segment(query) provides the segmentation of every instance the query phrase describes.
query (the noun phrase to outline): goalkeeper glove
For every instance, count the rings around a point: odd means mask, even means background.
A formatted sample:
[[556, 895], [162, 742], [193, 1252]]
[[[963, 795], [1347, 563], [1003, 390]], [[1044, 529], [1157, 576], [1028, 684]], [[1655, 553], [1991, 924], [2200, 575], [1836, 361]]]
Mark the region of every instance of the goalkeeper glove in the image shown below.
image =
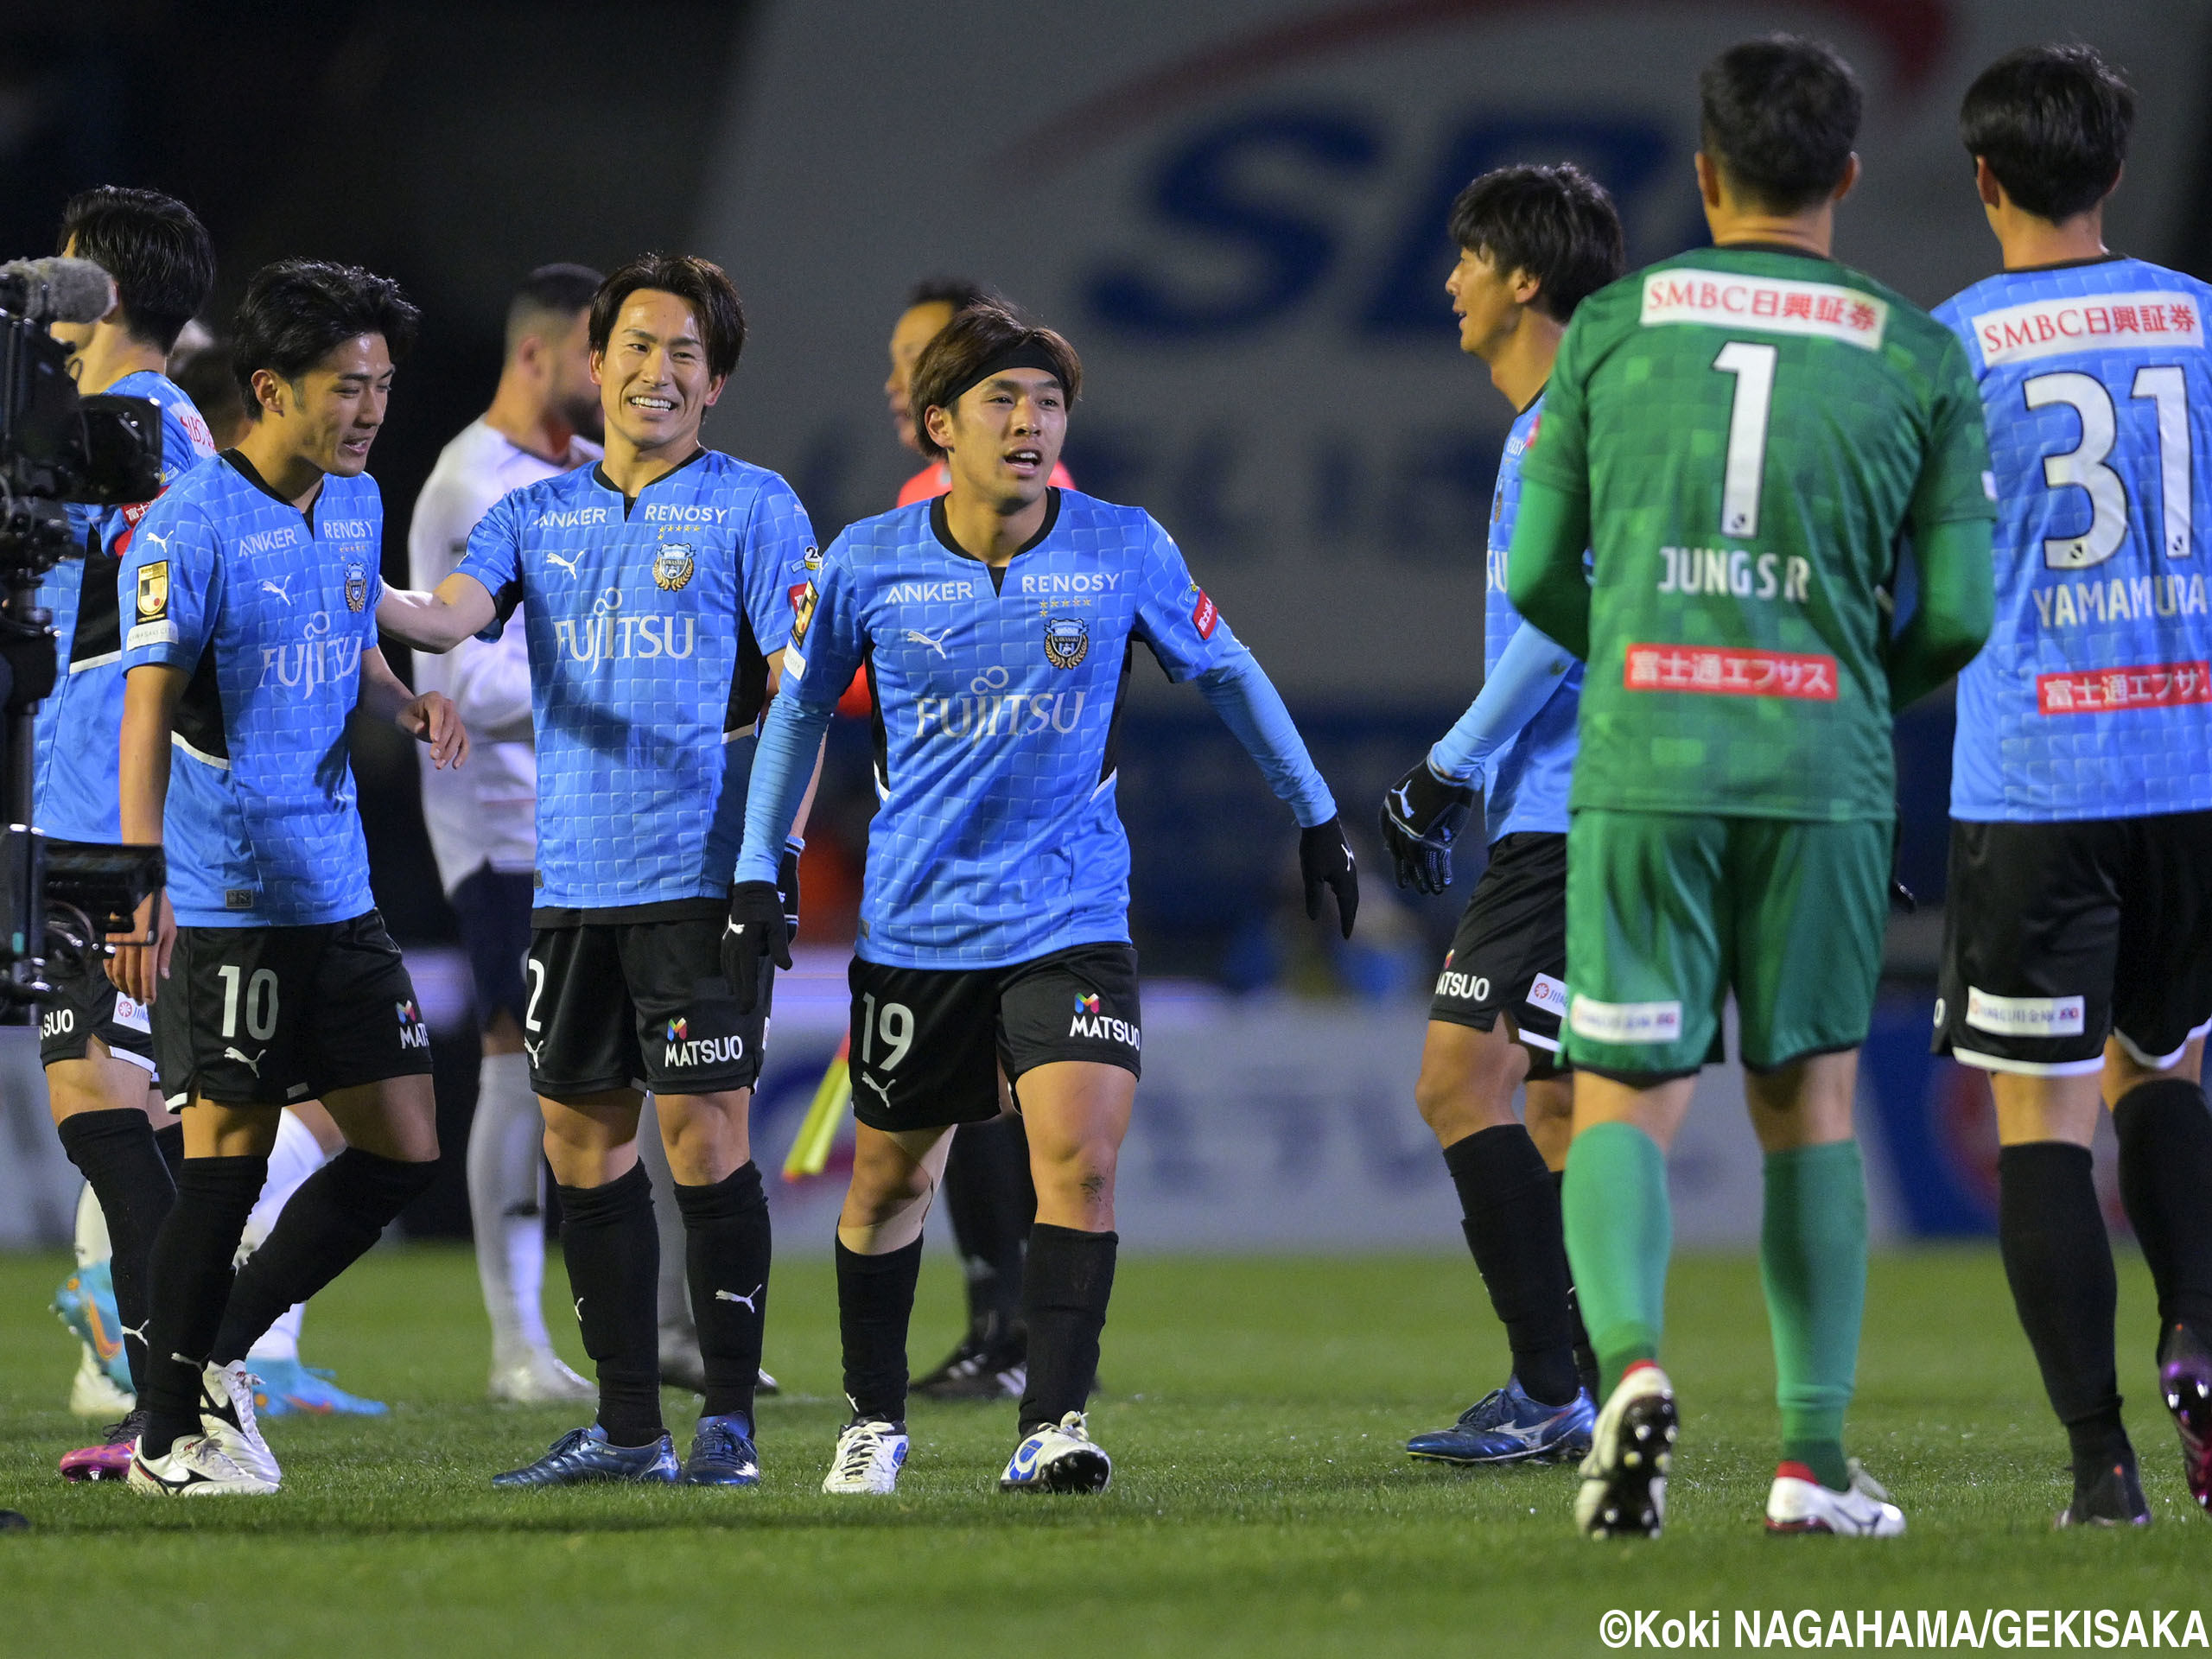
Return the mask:
[[1395, 864], [1396, 883], [1401, 889], [1411, 886], [1425, 894], [1440, 894], [1452, 884], [1452, 844], [1474, 809], [1478, 796], [1471, 787], [1440, 777], [1424, 758], [1386, 793], [1381, 812], [1381, 835]]

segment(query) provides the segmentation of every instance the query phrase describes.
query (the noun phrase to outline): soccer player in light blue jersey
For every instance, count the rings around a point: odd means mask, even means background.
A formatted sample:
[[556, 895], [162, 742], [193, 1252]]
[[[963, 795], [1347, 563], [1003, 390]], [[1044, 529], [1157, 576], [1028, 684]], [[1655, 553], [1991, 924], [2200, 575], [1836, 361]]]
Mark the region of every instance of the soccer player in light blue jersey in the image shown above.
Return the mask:
[[2201, 1090], [2202, 1038], [2212, 1021], [2212, 616], [2206, 593], [2212, 518], [2212, 362], [2205, 349], [2212, 286], [2104, 247], [2103, 205], [2120, 179], [2135, 105], [2130, 88], [2088, 46], [2024, 48], [1992, 65], [1966, 94], [1961, 130], [2005, 267], [1936, 311], [1965, 343], [1986, 413], [1999, 517], [1995, 542], [1996, 625], [1982, 653], [1959, 676], [1946, 936], [1936, 1015], [1936, 1049], [1989, 1073], [1999, 1124], [2000, 1244], [2015, 1302], [2071, 1447], [2075, 1491], [2059, 1524], [2148, 1523], [2134, 1453], [2122, 1425], [2114, 1357], [2115, 1279], [2089, 1152], [2101, 1099], [2118, 1132], [2120, 1191], [2156, 1285], [2160, 1313], [2159, 1389], [2179, 1430], [2191, 1495], [2212, 1508], [2212, 1125]]
[[[255, 421], [238, 446], [188, 474], [137, 525], [122, 569], [125, 692], [119, 769], [122, 839], [167, 847], [168, 888], [144, 906], [116, 962], [120, 989], [150, 1006], [162, 1083], [187, 1132], [176, 1199], [155, 1244], [143, 1427], [127, 1477], [133, 1488], [154, 1494], [270, 1494], [281, 1474], [257, 1429], [245, 1353], [271, 1322], [340, 1274], [430, 1181], [438, 1150], [428, 1038], [405, 968], [375, 909], [346, 734], [355, 709], [426, 740], [441, 760], [465, 759], [467, 740], [442, 694], [412, 695], [374, 645], [382, 505], [365, 466], [417, 316], [392, 282], [353, 267], [290, 260], [264, 268], [250, 283], [237, 318], [235, 361]], [[230, 1264], [265, 1177], [283, 1106], [319, 1096], [349, 1144], [297, 1190], [233, 1284]]]
[[[118, 1418], [98, 1445], [67, 1453], [60, 1465], [67, 1478], [123, 1478], [138, 1425], [132, 1400], [143, 1373], [149, 1251], [175, 1193], [170, 1165], [182, 1132], [159, 1096], [148, 1011], [118, 991], [98, 957], [52, 967], [57, 994], [41, 1011], [41, 1052], [59, 1137], [97, 1204], [79, 1206], [79, 1267], [55, 1303], [86, 1344], [71, 1397], [79, 1414]], [[100, 322], [52, 325], [68, 348], [79, 391], [149, 397], [159, 409], [164, 488], [213, 451], [205, 423], [188, 397], [162, 373], [166, 356], [184, 324], [205, 302], [215, 272], [213, 251], [206, 229], [185, 204], [154, 192], [103, 187], [73, 197], [64, 210], [60, 251], [99, 264], [117, 283], [118, 308]], [[36, 827], [54, 839], [111, 845], [121, 842], [117, 796], [117, 747], [124, 691], [117, 585], [119, 563], [148, 505], [68, 508], [80, 555], [57, 564], [43, 583], [40, 601], [53, 613], [60, 674], [36, 715], [34, 795]], [[104, 1222], [110, 1249], [101, 1253], [84, 1236]], [[105, 1346], [120, 1376], [102, 1369], [94, 1355]], [[112, 1311], [103, 1306], [102, 1276], [112, 1283]]]
[[1115, 805], [1116, 741], [1123, 694], [1141, 644], [1174, 680], [1195, 680], [1297, 816], [1309, 916], [1331, 888], [1347, 937], [1357, 906], [1357, 880], [1332, 799], [1271, 684], [1148, 514], [1051, 486], [1081, 366], [1066, 341], [988, 301], [961, 312], [928, 346], [913, 372], [912, 401], [928, 452], [950, 466], [950, 492], [849, 527], [803, 593], [786, 656], [786, 693], [772, 707], [757, 760], [723, 957], [741, 1002], [750, 1004], [765, 961], [789, 965], [775, 868], [837, 697], [863, 664], [874, 691], [878, 791], [852, 978], [850, 1058], [859, 1138], [836, 1243], [846, 1389], [853, 1411], [823, 1484], [826, 1492], [889, 1493], [906, 1458], [906, 1338], [926, 1216], [956, 1126], [998, 1116], [1001, 1065], [1027, 1122], [1039, 1204], [1023, 1275], [1029, 1364], [1004, 1491], [1101, 1491], [1111, 1463], [1088, 1435], [1084, 1411], [1115, 1272], [1115, 1161], [1133, 1106], [1141, 1039], [1135, 961], [1127, 926], [1128, 848]]
[[[382, 619], [387, 629], [420, 646], [444, 651], [522, 606], [529, 646], [538, 785], [536, 896], [522, 1032], [564, 1215], [563, 1248], [586, 1348], [598, 1365], [599, 1418], [495, 1484], [525, 1487], [609, 1479], [749, 1487], [759, 1480], [753, 1415], [772, 1245], [765, 1192], [749, 1147], [747, 1112], [766, 1031], [766, 1001], [741, 1007], [723, 981], [719, 950], [744, 817], [753, 733], [792, 622], [791, 594], [817, 563], [812, 533], [797, 496], [778, 475], [700, 445], [699, 427], [737, 364], [745, 333], [739, 298], [721, 269], [700, 258], [649, 254], [616, 270], [600, 288], [590, 311], [591, 362], [606, 421], [603, 461], [508, 493], [478, 522], [459, 568], [431, 594], [393, 594]], [[689, 1280], [707, 1387], [690, 1452], [679, 1468], [660, 1414], [655, 1220], [636, 1145], [642, 1090], [651, 1089], [686, 1230]], [[796, 862], [779, 840], [778, 866]]]
[[[1480, 795], [1489, 857], [1436, 981], [1415, 1096], [1460, 1197], [1465, 1236], [1512, 1348], [1513, 1375], [1445, 1429], [1413, 1437], [1412, 1456], [1462, 1465], [1578, 1459], [1588, 1452], [1597, 1370], [1572, 1301], [1559, 1189], [1572, 1130], [1573, 1091], [1557, 1058], [1565, 990], [1567, 798], [1584, 665], [1518, 617], [1505, 591], [1505, 568], [1520, 495], [1520, 461], [1539, 434], [1545, 385], [1567, 323], [1580, 300], [1618, 277], [1624, 263], [1623, 232], [1608, 195], [1573, 165], [1503, 168], [1471, 181], [1455, 200], [1448, 229], [1460, 256], [1447, 281], [1464, 351], [1482, 359], [1516, 413], [1500, 467], [1488, 534], [1484, 681], [1478, 696], [1451, 730], [1384, 798], [1381, 829], [1401, 886], [1440, 893], [1451, 883], [1451, 846]], [[1513, 1096], [1525, 1080], [1527, 1126], [1514, 1114]]]

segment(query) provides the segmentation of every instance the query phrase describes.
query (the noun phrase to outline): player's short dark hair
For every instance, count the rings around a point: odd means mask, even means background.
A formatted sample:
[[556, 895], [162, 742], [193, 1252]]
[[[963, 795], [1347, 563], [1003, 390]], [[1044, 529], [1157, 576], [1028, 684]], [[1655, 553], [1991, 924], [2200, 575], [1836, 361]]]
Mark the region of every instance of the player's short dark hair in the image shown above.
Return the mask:
[[1736, 189], [1764, 211], [1782, 215], [1801, 212], [1828, 196], [1845, 178], [1863, 112], [1860, 89], [1853, 70], [1832, 48], [1816, 41], [1778, 34], [1738, 43], [1716, 58], [1700, 73], [1701, 147]]
[[215, 281], [215, 259], [211, 238], [202, 223], [187, 205], [156, 191], [104, 185], [72, 196], [65, 207], [58, 247], [66, 250], [74, 238], [77, 256], [98, 264], [116, 282], [124, 328], [133, 337], [167, 353], [185, 326], [206, 302]]
[[923, 278], [913, 285], [907, 296], [906, 309], [928, 304], [945, 304], [956, 314], [994, 296], [981, 284], [964, 277], [938, 276]]
[[219, 432], [233, 426], [248, 416], [234, 368], [234, 353], [228, 341], [217, 340], [197, 351], [171, 371], [168, 378], [188, 397], [210, 429]]
[[380, 334], [394, 363], [403, 360], [414, 344], [421, 315], [394, 280], [356, 266], [307, 259], [287, 259], [267, 264], [255, 273], [237, 310], [232, 327], [233, 371], [249, 413], [258, 420], [261, 404], [252, 388], [252, 375], [263, 368], [296, 384], [338, 345], [363, 334]]
[[1610, 196], [1596, 181], [1573, 164], [1507, 166], [1480, 175], [1463, 188], [1452, 205], [1448, 229], [1456, 246], [1484, 256], [1503, 276], [1518, 272], [1539, 282], [1535, 307], [1558, 322], [1566, 323], [1582, 300], [1619, 276], [1626, 262], [1623, 231]]
[[925, 416], [931, 407], [950, 409], [961, 393], [973, 385], [985, 365], [1005, 353], [1026, 349], [1040, 354], [1051, 363], [1070, 407], [1079, 396], [1082, 375], [1081, 360], [1072, 346], [1056, 331], [1030, 323], [1005, 303], [987, 297], [957, 313], [952, 321], [932, 339], [916, 362], [910, 382], [909, 405], [915, 412], [916, 436], [925, 455], [942, 460], [945, 452], [930, 437]]
[[1986, 162], [2012, 201], [2031, 214], [2054, 222], [2069, 219], [2096, 205], [2113, 189], [2126, 155], [2135, 110], [2134, 92], [2126, 81], [2088, 44], [2024, 47], [1998, 60], [1978, 77], [1964, 96], [1960, 116], [1961, 137], [1969, 155]]
[[746, 337], [746, 322], [738, 292], [721, 266], [697, 256], [644, 253], [618, 269], [601, 283], [592, 302], [588, 333], [592, 352], [603, 356], [609, 346], [614, 323], [623, 304], [632, 294], [645, 289], [672, 293], [690, 304], [696, 316], [706, 350], [709, 374], [726, 378], [737, 365]]
[[564, 327], [572, 326], [574, 318], [590, 308], [605, 275], [591, 267], [575, 264], [556, 263], [537, 267], [525, 276], [511, 300], [505, 318], [505, 349], [511, 355], [523, 339], [550, 320], [559, 320]]

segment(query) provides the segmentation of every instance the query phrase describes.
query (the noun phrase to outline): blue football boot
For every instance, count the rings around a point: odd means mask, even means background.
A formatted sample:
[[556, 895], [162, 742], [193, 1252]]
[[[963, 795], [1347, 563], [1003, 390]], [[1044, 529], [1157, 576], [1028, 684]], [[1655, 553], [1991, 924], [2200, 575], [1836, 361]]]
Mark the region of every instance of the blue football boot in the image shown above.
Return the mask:
[[258, 1415], [273, 1418], [297, 1414], [338, 1414], [382, 1415], [390, 1409], [385, 1402], [350, 1394], [335, 1385], [328, 1370], [306, 1366], [296, 1359], [249, 1357], [246, 1365], [255, 1380], [255, 1405]]
[[680, 1484], [745, 1487], [758, 1485], [760, 1480], [759, 1460], [752, 1439], [753, 1424], [742, 1413], [699, 1418], [692, 1443], [677, 1478]]
[[670, 1436], [664, 1433], [652, 1445], [630, 1449], [608, 1444], [600, 1426], [596, 1423], [569, 1432], [553, 1443], [546, 1454], [524, 1467], [493, 1477], [494, 1488], [512, 1489], [604, 1483], [675, 1484], [679, 1478], [679, 1467]]
[[103, 1260], [77, 1268], [59, 1287], [51, 1304], [52, 1309], [82, 1344], [96, 1367], [122, 1395], [130, 1396], [134, 1390], [124, 1348], [123, 1328], [117, 1309], [110, 1262]]
[[1465, 1465], [1533, 1462], [1580, 1461], [1590, 1452], [1596, 1412], [1588, 1393], [1580, 1391], [1567, 1405], [1553, 1406], [1534, 1401], [1523, 1391], [1516, 1376], [1466, 1409], [1451, 1428], [1414, 1435], [1406, 1447], [1412, 1457]]

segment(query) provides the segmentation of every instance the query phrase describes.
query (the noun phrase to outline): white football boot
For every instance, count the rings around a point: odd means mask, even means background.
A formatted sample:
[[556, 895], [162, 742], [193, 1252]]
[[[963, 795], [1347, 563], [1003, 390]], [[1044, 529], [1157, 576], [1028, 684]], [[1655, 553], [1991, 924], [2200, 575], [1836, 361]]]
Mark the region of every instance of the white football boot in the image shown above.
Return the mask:
[[594, 1386], [565, 1364], [550, 1347], [532, 1346], [510, 1363], [493, 1364], [486, 1390], [492, 1402], [508, 1404], [595, 1403], [598, 1393]]
[[1591, 1452], [1580, 1465], [1582, 1482], [1575, 1508], [1577, 1527], [1592, 1539], [1626, 1535], [1659, 1536], [1663, 1526], [1667, 1477], [1680, 1420], [1669, 1379], [1656, 1362], [1633, 1366], [1617, 1385], [1596, 1419]]
[[1827, 1534], [1847, 1536], [1888, 1537], [1902, 1535], [1906, 1530], [1905, 1516], [1855, 1458], [1849, 1460], [1850, 1488], [1840, 1492], [1822, 1484], [1806, 1465], [1786, 1461], [1778, 1465], [1765, 1507], [1765, 1524], [1769, 1532], [1779, 1534]]
[[125, 1484], [132, 1490], [149, 1496], [192, 1497], [208, 1495], [272, 1495], [279, 1490], [276, 1484], [243, 1471], [209, 1436], [194, 1436], [178, 1439], [166, 1455], [151, 1459], [143, 1454], [142, 1440], [134, 1442]]
[[891, 1495], [893, 1491], [910, 1447], [909, 1437], [901, 1427], [879, 1419], [851, 1422], [840, 1432], [831, 1469], [821, 1484], [824, 1494]]
[[1000, 1490], [1011, 1492], [1089, 1493], [1104, 1491], [1111, 1481], [1111, 1462], [1107, 1453], [1090, 1439], [1084, 1413], [1068, 1412], [1058, 1424], [1039, 1427], [1020, 1443], [1001, 1478]]
[[114, 1421], [128, 1414], [136, 1403], [134, 1395], [116, 1385], [89, 1345], [80, 1344], [80, 1361], [72, 1380], [68, 1402], [70, 1414], [80, 1418]]
[[207, 1364], [202, 1375], [201, 1430], [239, 1471], [275, 1488], [282, 1482], [281, 1470], [257, 1424], [254, 1398], [257, 1380], [241, 1361], [226, 1365]]

